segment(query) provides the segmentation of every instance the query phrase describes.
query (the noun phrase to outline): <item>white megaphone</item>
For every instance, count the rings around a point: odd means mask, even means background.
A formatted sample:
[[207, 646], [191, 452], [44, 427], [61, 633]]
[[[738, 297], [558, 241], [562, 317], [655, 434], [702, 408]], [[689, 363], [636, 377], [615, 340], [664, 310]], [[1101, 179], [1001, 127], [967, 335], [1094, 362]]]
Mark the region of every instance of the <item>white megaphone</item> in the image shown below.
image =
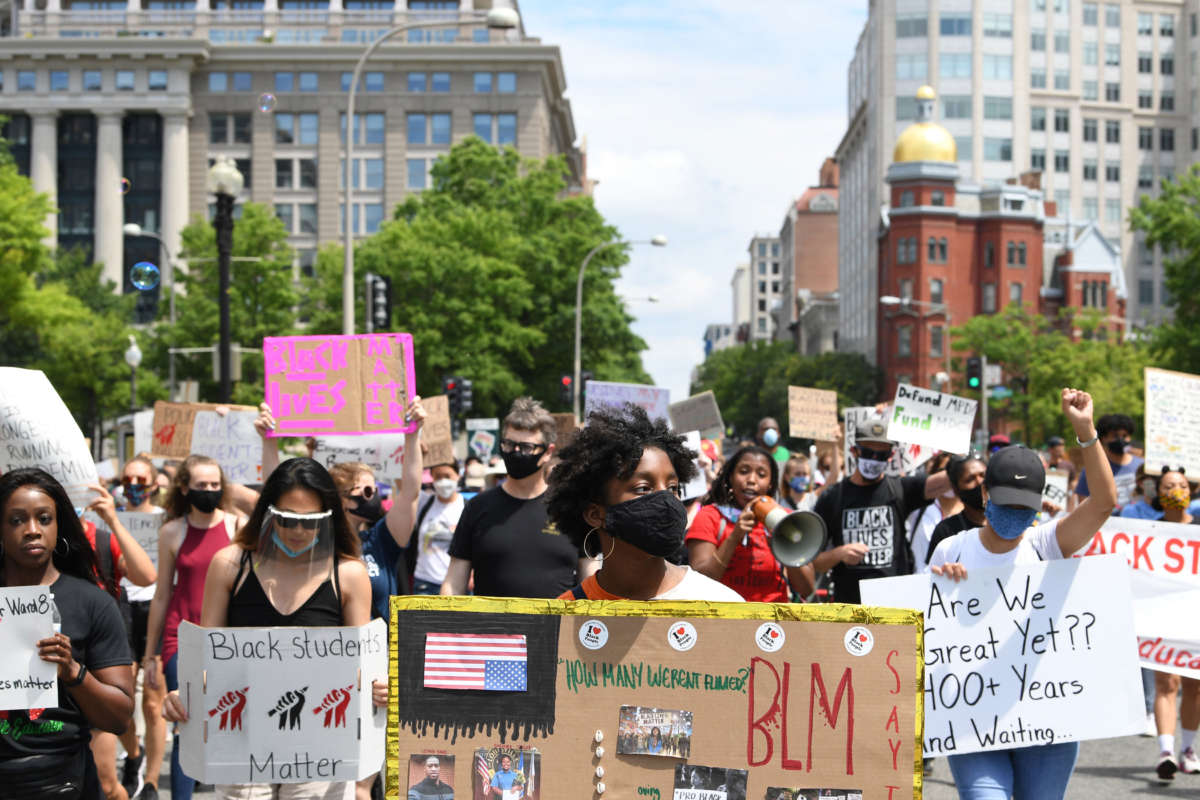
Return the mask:
[[811, 511], [787, 511], [768, 496], [758, 496], [747, 506], [754, 514], [757, 521], [761, 523], [771, 535], [770, 546], [775, 558], [785, 567], [798, 567], [810, 563], [824, 548], [827, 532], [823, 518]]

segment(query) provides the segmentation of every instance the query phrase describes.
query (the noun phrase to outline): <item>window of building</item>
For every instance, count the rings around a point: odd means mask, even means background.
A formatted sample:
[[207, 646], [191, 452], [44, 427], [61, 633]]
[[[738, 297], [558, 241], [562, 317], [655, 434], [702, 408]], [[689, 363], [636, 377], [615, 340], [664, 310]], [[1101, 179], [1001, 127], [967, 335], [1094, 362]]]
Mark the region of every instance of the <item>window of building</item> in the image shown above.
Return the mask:
[[299, 145], [314, 145], [318, 144], [319, 128], [319, 115], [316, 113], [302, 113], [297, 116], [299, 130], [297, 140]]
[[1092, 302], [1092, 288], [1093, 282], [1087, 280], [1083, 280], [1080, 285], [1081, 293], [1081, 306], [1085, 308], [1089, 307]]
[[1096, 142], [1098, 139], [1098, 121], [1093, 118], [1083, 118], [1083, 142]]
[[473, 78], [474, 93], [478, 93], [491, 94], [493, 87], [493, 77], [491, 72], [475, 72]]
[[365, 92], [384, 92], [384, 72], [368, 72], [363, 75]]
[[1120, 82], [1106, 82], [1105, 87], [1105, 100], [1109, 102], [1120, 102]]
[[295, 115], [291, 113], [275, 113], [274, 116], [276, 137], [275, 140], [277, 144], [295, 144]]
[[956, 78], [971, 78], [972, 57], [970, 53], [942, 53], [939, 57], [939, 74], [941, 78], [951, 79]]
[[766, 243], [761, 241], [758, 245], [758, 253], [759, 257], [766, 257]]
[[1152, 74], [1153, 70], [1153, 53], [1145, 51], [1139, 51], [1137, 61], [1138, 73], [1143, 74]]
[[1046, 35], [1044, 29], [1031, 29], [1031, 37], [1030, 50], [1036, 52], [1044, 52], [1046, 49]]
[[757, 329], [759, 333], [767, 333], [767, 322], [766, 318], [760, 317], [757, 321]]
[[1054, 157], [1054, 168], [1056, 172], [1065, 172], [1069, 171], [1069, 160], [1070, 162], [1069, 150], [1056, 150]]
[[1045, 106], [1030, 106], [1031, 131], [1045, 131], [1047, 114]]
[[1105, 7], [1106, 26], [1110, 28], [1119, 28], [1121, 15], [1120, 6], [1113, 3], [1107, 3]]
[[1070, 209], [1070, 191], [1067, 189], [1056, 189], [1054, 192], [1054, 200], [1060, 214], [1065, 213]]
[[1046, 160], [1045, 150], [1041, 148], [1031, 149], [1030, 169], [1040, 171], [1045, 169], [1045, 158]]
[[69, 73], [64, 70], [50, 70], [50, 91], [68, 91], [69, 87]]
[[984, 159], [988, 161], [994, 161], [1007, 162], [1012, 160], [1012, 138], [1002, 138], [984, 137], [983, 143], [984, 149]]
[[1149, 13], [1137, 13], [1137, 34], [1140, 36], [1153, 36], [1153, 15]]
[[907, 257], [907, 238], [902, 237], [898, 239], [896, 253], [896, 264], [905, 264], [909, 263]]
[[1106, 120], [1105, 126], [1106, 136], [1105, 141], [1108, 143], [1120, 143], [1120, 120]]
[[1070, 33], [1062, 30], [1056, 30], [1054, 34], [1054, 50], [1058, 53], [1069, 53], [1070, 49]]
[[1046, 71], [1044, 68], [1031, 68], [1030, 73], [1030, 87], [1036, 89], [1045, 89], [1047, 86]]
[[1174, 137], [1175, 133], [1173, 129], [1168, 128], [1164, 128], [1159, 130], [1159, 146], [1161, 151], [1168, 152], [1174, 150]]
[[940, 358], [944, 356], [943, 344], [944, 340], [944, 330], [942, 325], [932, 325], [930, 328], [930, 357]]
[[1160, 71], [1162, 75], [1174, 75], [1174, 55], [1169, 53], [1161, 56], [1160, 61]]
[[449, 93], [451, 90], [451, 80], [449, 72], [433, 72], [431, 75], [431, 91], [435, 93]]
[[1120, 66], [1120, 44], [1109, 43], [1105, 45], [1105, 66]]
[[427, 119], [425, 114], [421, 113], [409, 113], [407, 116], [407, 141], [409, 145], [427, 143]]
[[148, 78], [148, 91], [166, 91], [168, 88], [168, 72], [165, 70], [149, 70], [147, 74]]
[[1165, 111], [1173, 111], [1175, 108], [1175, 103], [1174, 92], [1169, 90], [1163, 90], [1160, 94], [1160, 110]]
[[435, 113], [430, 115], [431, 123], [431, 143], [436, 145], [439, 144], [450, 144], [451, 140], [451, 113]]
[[297, 250], [297, 263], [299, 274], [303, 277], [310, 278], [315, 276], [316, 250], [311, 248], [303, 248]]
[[774, 294], [778, 294], [780, 290], [780, 283], [777, 281], [773, 281], [771, 284], [771, 292]]
[[1153, 187], [1153, 167], [1150, 165], [1140, 165], [1138, 173], [1138, 188], [1147, 189]]
[[758, 261], [758, 274], [766, 276], [767, 272], [767, 266], [765, 261]]
[[492, 131], [493, 123], [493, 115], [486, 113], [475, 113], [473, 116], [473, 130], [474, 134], [489, 144], [493, 142], [493, 135]]
[[938, 254], [937, 241], [934, 237], [929, 237], [927, 244], [927, 262], [936, 262]]
[[1138, 282], [1138, 301], [1140, 305], [1153, 305], [1154, 301], [1154, 282], [1150, 279], [1140, 279]]
[[1054, 73], [1054, 88], [1057, 90], [1066, 91], [1070, 89], [1070, 73], [1069, 69], [1056, 69]]
[[313, 189], [317, 188], [317, 164], [316, 159], [310, 158], [302, 158], [297, 160], [299, 168], [299, 188], [306, 189]]
[[293, 159], [275, 159], [275, 187], [278, 189], [289, 189], [293, 188]]
[[515, 72], [498, 72], [496, 76], [497, 92], [503, 94], [512, 94], [517, 92], [517, 81]]
[[895, 117], [897, 121], [909, 121], [916, 119], [916, 99], [912, 97], [903, 97], [899, 96], [895, 98], [896, 112]]
[[1153, 109], [1153, 93], [1151, 89], [1138, 89], [1137, 104], [1139, 109]]
[[1092, 158], [1083, 160], [1083, 181], [1096, 181], [1098, 178], [1098, 163], [1096, 159]]
[[1093, 27], [1098, 25], [1098, 4], [1093, 2], [1086, 2], [1082, 4], [1082, 17], [1083, 25]]
[[290, 72], [276, 72], [274, 76], [274, 89], [276, 93], [291, 92], [295, 87], [294, 74]]
[[1164, 37], [1174, 37], [1175, 33], [1175, 19], [1174, 15], [1168, 14], [1161, 14], [1159, 18], [1160, 28], [1160, 35]]
[[275, 216], [282, 222], [285, 230], [290, 234], [294, 233], [293, 221], [293, 215], [294, 207], [290, 202], [283, 204], [274, 204], [274, 210]]
[[940, 15], [939, 24], [939, 31], [941, 36], [970, 36], [972, 32], [972, 19], [970, 13], [964, 14], [948, 13]]
[[1019, 305], [1022, 303], [1023, 291], [1023, 284], [1016, 282], [1010, 282], [1009, 289], [1009, 298], [1010, 304], [1015, 304]]
[[426, 171], [426, 160], [419, 158], [409, 158], [406, 162], [407, 181], [406, 185], [408, 190], [422, 190], [427, 188]]
[[901, 325], [897, 327], [897, 349], [896, 353], [898, 357], [910, 357], [912, 354], [912, 327], [909, 325]]
[[1111, 182], [1119, 182], [1120, 178], [1120, 167], [1119, 162], [1105, 162], [1105, 180]]
[[937, 207], [941, 207], [945, 206], [945, 193], [941, 190], [933, 190], [931, 193], [931, 205]]
[[427, 77], [425, 72], [409, 72], [407, 75], [407, 91], [411, 93], [424, 93], [427, 89]]
[[1086, 220], [1097, 220], [1099, 217], [1099, 203], [1097, 198], [1091, 197], [1083, 197], [1083, 215]]
[[944, 284], [942, 279], [934, 278], [930, 280], [930, 302], [940, 304], [944, 302]]
[[504, 146], [509, 145], [516, 146], [517, 142], [517, 119], [515, 113], [501, 113], [496, 115], [497, 130], [496, 137], [496, 141], [497, 145]]
[[982, 286], [981, 299], [982, 311], [985, 313], [996, 313], [996, 287], [995, 283], [984, 283]]
[[1012, 80], [1012, 57], [1008, 55], [991, 54], [985, 53], [983, 56], [983, 77], [986, 79]]
[[984, 118], [995, 120], [1012, 120], [1012, 97], [984, 96]]
[[1026, 243], [1020, 242], [1017, 246], [1017, 254], [1018, 260], [1017, 262], [1018, 266], [1026, 266], [1027, 250]]
[[1012, 14], [1008, 13], [990, 12], [983, 12], [983, 34], [986, 37], [1003, 38], [1012, 38]]
[[757, 302], [759, 312], [765, 312], [767, 309], [767, 303], [766, 299], [759, 299]]
[[896, 17], [896, 38], [905, 38], [926, 37], [928, 28], [927, 16], [923, 14], [903, 14]]
[[995, 247], [993, 242], [987, 241], [984, 245], [984, 268], [990, 268], [995, 266]]
[[228, 74], [224, 72], [210, 72], [208, 75], [208, 91], [214, 93], [228, 91]]
[[[901, 80], [924, 80], [927, 76], [927, 56], [924, 52], [915, 54], [896, 54], [896, 79]], [[914, 98], [906, 98], [915, 101]]]
[[971, 95], [946, 95], [938, 99], [941, 107], [943, 119], [971, 119], [972, 115], [972, 108], [973, 104]]
[[82, 87], [83, 91], [102, 91], [102, 74], [100, 70], [84, 70], [82, 73]]
[[1006, 249], [1007, 253], [1007, 259], [1006, 263], [1010, 266], [1014, 266], [1016, 263], [1016, 243], [1012, 241], [1008, 241]]
[[915, 199], [914, 192], [910, 190], [903, 190], [900, 195], [900, 200], [899, 204], [902, 208], [907, 207], [911, 207], [915, 205]]
[[298, 203], [296, 207], [298, 226], [297, 232], [301, 234], [310, 234], [315, 235], [317, 232], [317, 207], [315, 203]]
[[225, 144], [228, 140], [228, 116], [223, 114], [212, 114], [209, 119], [210, 125], [210, 143], [217, 144]]
[[1069, 132], [1070, 128], [1070, 109], [1055, 108], [1054, 113], [1054, 130], [1057, 132]]
[[115, 74], [115, 89], [118, 91], [134, 91], [135, 87], [135, 74], [133, 70], [117, 70]]
[[[385, 115], [381, 113], [356, 114], [355, 115], [353, 136], [356, 145], [367, 144], [383, 144], [385, 133]], [[346, 132], [346, 122], [345, 113], [341, 113], [339, 117], [340, 131], [340, 140], [344, 145]]]
[[948, 241], [945, 237], [938, 240], [938, 260], [943, 263], [948, 262]]
[[232, 91], [239, 92], [247, 92], [252, 90], [252, 75], [248, 72], [234, 72], [231, 76], [231, 83]]
[[1121, 203], [1119, 199], [1110, 198], [1106, 198], [1105, 203], [1105, 220], [1109, 223], [1120, 223], [1122, 215]]
[[1082, 47], [1083, 59], [1083, 64], [1086, 66], [1098, 65], [1098, 43], [1094, 42], [1084, 42]]

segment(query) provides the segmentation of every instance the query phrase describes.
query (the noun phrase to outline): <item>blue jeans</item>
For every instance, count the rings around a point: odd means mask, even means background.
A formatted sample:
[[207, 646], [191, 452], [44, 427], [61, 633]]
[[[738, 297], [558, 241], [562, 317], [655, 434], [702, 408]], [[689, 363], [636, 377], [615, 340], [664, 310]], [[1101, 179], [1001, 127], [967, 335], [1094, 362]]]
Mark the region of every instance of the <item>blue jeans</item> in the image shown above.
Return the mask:
[[[174, 734], [171, 757], [171, 794], [172, 800], [192, 800], [193, 793], [196, 781], [183, 773], [180, 762], [179, 750], [180, 746], [178, 734]], [[164, 665], [164, 674], [167, 690], [173, 691], [178, 689], [177, 665], [178, 653], [175, 653]]]
[[441, 584], [431, 582], [420, 579], [413, 578], [412, 593], [415, 595], [440, 595]]
[[1056, 744], [949, 756], [947, 760], [961, 800], [1062, 800], [1078, 756], [1079, 742], [1066, 742]]

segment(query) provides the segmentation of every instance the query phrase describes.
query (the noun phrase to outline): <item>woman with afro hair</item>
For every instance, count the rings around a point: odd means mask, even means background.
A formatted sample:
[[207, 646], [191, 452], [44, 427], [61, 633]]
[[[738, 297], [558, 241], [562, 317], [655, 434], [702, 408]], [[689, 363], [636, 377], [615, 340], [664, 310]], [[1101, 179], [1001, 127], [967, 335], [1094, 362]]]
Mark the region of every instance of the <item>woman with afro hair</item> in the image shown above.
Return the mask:
[[685, 446], [683, 437], [672, 433], [662, 419], [651, 421], [644, 409], [628, 404], [620, 409], [606, 408], [593, 412], [570, 445], [563, 449], [549, 479], [548, 515], [558, 528], [589, 556], [602, 558], [602, 569], [565, 594], [560, 599], [647, 599], [742, 601], [737, 593], [688, 567], [671, 564], [666, 558], [678, 550], [687, 530], [687, 512], [679, 497], [685, 482], [695, 475], [695, 454]]

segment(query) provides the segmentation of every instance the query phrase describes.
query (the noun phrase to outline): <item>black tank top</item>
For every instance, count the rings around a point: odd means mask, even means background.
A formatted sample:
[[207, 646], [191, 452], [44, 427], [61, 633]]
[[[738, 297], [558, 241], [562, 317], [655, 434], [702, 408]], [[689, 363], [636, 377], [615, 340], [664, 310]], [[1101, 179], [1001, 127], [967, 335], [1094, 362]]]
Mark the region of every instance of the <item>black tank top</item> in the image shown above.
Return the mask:
[[[335, 557], [335, 565], [331, 577], [322, 583], [299, 608], [289, 614], [281, 614], [268, 599], [254, 570], [250, 551], [244, 551], [234, 584], [236, 588], [229, 604], [227, 619], [227, 627], [329, 627], [344, 625]], [[248, 567], [249, 572], [243, 584], [237, 585]]]

